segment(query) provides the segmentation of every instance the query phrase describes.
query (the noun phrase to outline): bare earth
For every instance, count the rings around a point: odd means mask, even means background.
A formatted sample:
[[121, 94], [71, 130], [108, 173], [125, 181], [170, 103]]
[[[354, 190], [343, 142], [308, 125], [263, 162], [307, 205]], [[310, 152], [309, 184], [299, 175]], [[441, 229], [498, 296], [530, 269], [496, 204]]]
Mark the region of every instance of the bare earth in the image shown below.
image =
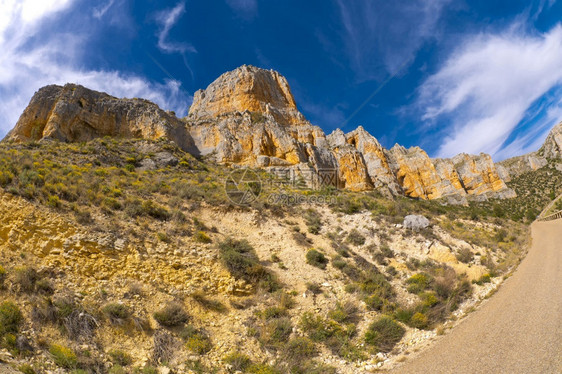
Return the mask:
[[430, 348], [396, 369], [391, 373], [526, 373], [562, 373], [562, 219], [557, 221], [534, 223], [532, 227], [533, 244], [528, 254], [511, 278], [507, 279], [495, 295], [469, 316], [449, 333], [441, 338]]

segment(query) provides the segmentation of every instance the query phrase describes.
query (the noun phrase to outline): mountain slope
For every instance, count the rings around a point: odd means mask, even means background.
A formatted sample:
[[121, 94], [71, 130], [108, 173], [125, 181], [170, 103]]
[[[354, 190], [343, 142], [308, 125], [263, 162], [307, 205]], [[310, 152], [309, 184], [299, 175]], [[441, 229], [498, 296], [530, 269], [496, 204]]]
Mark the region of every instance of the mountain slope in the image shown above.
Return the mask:
[[46, 139], [75, 142], [85, 141], [105, 136], [152, 139], [167, 138], [198, 157], [206, 157], [218, 163], [264, 168], [277, 174], [283, 174], [294, 180], [302, 179], [311, 185], [320, 180], [337, 187], [355, 191], [377, 190], [386, 194], [407, 196], [422, 199], [444, 199], [448, 202], [466, 204], [468, 200], [486, 200], [490, 198], [510, 198], [516, 195], [504, 183], [489, 156], [459, 156], [452, 160], [431, 160], [425, 152], [418, 148], [406, 149], [399, 147], [387, 150], [361, 127], [347, 134], [337, 130], [327, 137], [319, 126], [311, 125], [298, 110], [286, 79], [276, 72], [249, 66], [243, 66], [216, 79], [208, 88], [197, 92], [188, 117], [181, 120], [159, 109], [155, 104], [139, 99], [119, 99], [75, 85], [49, 86], [38, 91], [6, 140], [18, 142]]

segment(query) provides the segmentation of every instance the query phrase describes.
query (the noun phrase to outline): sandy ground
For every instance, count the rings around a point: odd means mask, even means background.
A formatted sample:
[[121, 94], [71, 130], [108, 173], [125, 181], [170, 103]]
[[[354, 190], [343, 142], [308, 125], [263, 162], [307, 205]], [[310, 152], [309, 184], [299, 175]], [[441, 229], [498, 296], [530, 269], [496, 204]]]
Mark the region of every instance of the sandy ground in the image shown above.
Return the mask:
[[533, 244], [528, 254], [512, 277], [508, 279], [495, 295], [469, 316], [448, 334], [439, 339], [432, 347], [406, 362], [403, 366], [396, 368], [393, 373], [562, 373], [562, 220], [534, 223], [532, 227]]

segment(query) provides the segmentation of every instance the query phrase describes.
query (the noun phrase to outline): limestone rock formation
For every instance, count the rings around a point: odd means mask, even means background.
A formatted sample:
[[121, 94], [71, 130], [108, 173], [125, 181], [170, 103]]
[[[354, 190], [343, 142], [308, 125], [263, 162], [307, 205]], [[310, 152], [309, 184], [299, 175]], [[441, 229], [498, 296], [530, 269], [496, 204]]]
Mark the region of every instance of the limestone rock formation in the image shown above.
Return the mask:
[[[160, 109], [157, 105], [141, 99], [120, 99], [73, 84], [44, 87], [36, 93], [13, 130], [7, 135], [6, 140], [19, 142], [52, 139], [63, 141], [85, 141], [104, 136], [156, 139], [164, 137], [174, 141], [183, 149], [194, 154], [222, 164], [264, 168], [273, 173], [297, 180], [304, 179], [309, 185], [328, 184], [355, 191], [376, 189], [386, 194], [406, 196], [423, 199], [444, 198], [446, 202], [466, 204], [468, 198], [511, 197], [514, 193], [505, 186], [502, 176], [508, 177], [511, 172], [508, 167], [497, 169], [489, 156], [460, 155], [451, 160], [440, 159], [432, 160], [419, 146], [408, 149], [397, 145], [388, 151], [361, 126], [347, 134], [338, 129], [327, 137], [320, 127], [312, 125], [299, 111], [286, 79], [277, 72], [249, 66], [242, 66], [219, 77], [205, 89], [197, 92], [187, 118], [181, 119]], [[559, 132], [553, 135], [545, 152], [552, 154], [559, 151]], [[145, 169], [151, 169], [168, 160], [156, 158], [141, 165]]]
[[555, 159], [562, 158], [562, 123], [559, 124], [553, 128], [538, 153], [546, 158], [550, 158]]
[[245, 65], [224, 74], [212, 83], [204, 90], [200, 90], [195, 93], [193, 103], [189, 112], [189, 116], [201, 119], [212, 119], [234, 113], [247, 111], [260, 116], [266, 114], [272, 116], [277, 123], [284, 125], [309, 125], [302, 114], [297, 110], [297, 106], [286, 79], [277, 72], [271, 70], [267, 70]]
[[440, 177], [433, 163], [425, 151], [418, 147], [414, 147], [407, 149], [399, 145], [396, 145], [387, 152], [391, 168], [407, 196], [425, 199], [435, 199], [458, 193], [449, 180]]
[[550, 132], [542, 146], [538, 151], [515, 157], [499, 162], [497, 166], [500, 172], [500, 176], [504, 181], [508, 182], [513, 178], [525, 173], [537, 170], [547, 166], [549, 159], [557, 160], [562, 159], [562, 123], [558, 123]]
[[465, 154], [459, 154], [452, 159], [462, 184], [467, 193], [471, 195], [481, 195], [495, 193], [504, 198], [515, 197], [515, 192], [507, 187], [504, 181], [499, 176], [491, 157], [486, 154], [482, 153], [477, 156]]
[[37, 141], [43, 139], [53, 139], [67, 142], [88, 141], [98, 137], [109, 136], [127, 138], [138, 138], [155, 139], [166, 137], [174, 141], [184, 150], [192, 150], [194, 145], [189, 134], [186, 130], [184, 123], [171, 114], [162, 110], [155, 104], [143, 99], [120, 99], [73, 84], [68, 84], [63, 87], [54, 85], [44, 87], [35, 94], [14, 128], [7, 136], [5, 140], [18, 142], [29, 141]]
[[540, 156], [538, 152], [533, 152], [528, 154], [511, 158], [500, 162], [496, 166], [499, 172], [500, 177], [506, 182], [508, 182], [513, 178], [527, 172], [537, 170], [547, 165], [548, 161], [545, 157]]

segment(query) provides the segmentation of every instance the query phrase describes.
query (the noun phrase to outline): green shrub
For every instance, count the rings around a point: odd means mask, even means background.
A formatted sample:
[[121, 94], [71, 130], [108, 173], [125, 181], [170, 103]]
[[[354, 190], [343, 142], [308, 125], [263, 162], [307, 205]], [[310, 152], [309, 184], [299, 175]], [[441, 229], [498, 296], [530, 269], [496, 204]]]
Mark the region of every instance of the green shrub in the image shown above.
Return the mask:
[[121, 350], [117, 349], [112, 349], [114, 350], [109, 351], [109, 355], [113, 363], [120, 366], [127, 366], [131, 364], [132, 360], [131, 356], [127, 353]]
[[59, 197], [55, 195], [50, 195], [47, 200], [46, 205], [50, 207], [56, 208], [60, 206], [60, 199]]
[[420, 312], [416, 312], [411, 318], [409, 322], [410, 326], [420, 329], [425, 329], [428, 325], [428, 320], [427, 316]]
[[182, 325], [189, 321], [189, 316], [185, 311], [182, 305], [176, 302], [172, 302], [167, 304], [164, 308], [154, 313], [154, 317], [157, 322], [163, 326], [168, 327], [173, 327]]
[[0, 266], [0, 290], [3, 286], [4, 282], [5, 281], [7, 272], [6, 272], [5, 268], [1, 265]]
[[405, 333], [405, 329], [396, 322], [391, 317], [383, 316], [369, 325], [369, 326], [365, 334], [365, 342], [370, 345], [374, 346], [378, 350], [382, 352], [390, 352], [399, 341], [401, 340]]
[[481, 285], [485, 283], [490, 283], [491, 281], [491, 276], [489, 273], [485, 273], [487, 274], [483, 274], [477, 281], [475, 281], [476, 284]]
[[110, 303], [103, 307], [102, 311], [108, 318], [112, 324], [122, 324], [130, 318], [131, 314], [130, 310], [126, 305], [119, 303]]
[[244, 372], [249, 368], [252, 363], [251, 359], [246, 355], [238, 352], [233, 352], [223, 358], [223, 361], [227, 364], [231, 366], [233, 371], [237, 371]]
[[306, 262], [311, 265], [317, 267], [321, 269], [325, 269], [328, 263], [328, 259], [325, 256], [325, 255], [318, 251], [314, 249], [312, 249], [307, 252], [306, 257]]
[[461, 248], [456, 255], [457, 260], [463, 263], [470, 263], [474, 258], [474, 256], [470, 249], [466, 248]]
[[36, 288], [36, 282], [41, 278], [35, 269], [31, 267], [24, 267], [22, 268], [17, 268], [15, 271], [15, 277], [14, 282], [18, 285], [21, 292], [30, 293], [35, 292]]
[[328, 317], [339, 323], [343, 323], [356, 322], [359, 316], [359, 310], [356, 304], [350, 301], [344, 302], [337, 302], [336, 307], [328, 312]]
[[323, 342], [332, 337], [338, 335], [344, 335], [345, 333], [340, 325], [334, 321], [324, 319], [320, 316], [314, 314], [310, 312], [306, 312], [302, 314], [299, 324], [300, 328], [314, 341]]
[[18, 306], [14, 303], [10, 301], [5, 301], [0, 304], [0, 336], [7, 333], [14, 333], [18, 332], [20, 326], [23, 322], [24, 318]]
[[322, 222], [320, 214], [315, 210], [313, 209], [307, 209], [304, 213], [304, 217], [308, 230], [309, 233], [317, 235], [320, 231], [322, 227]]
[[409, 292], [417, 294], [422, 292], [430, 287], [432, 282], [432, 278], [429, 274], [425, 273], [417, 273], [409, 278], [406, 282], [409, 286], [407, 288]]
[[223, 264], [235, 278], [240, 278], [269, 292], [277, 290], [280, 286], [275, 276], [259, 263], [259, 260], [252, 246], [245, 240], [237, 240], [228, 238], [219, 244], [219, 251], [221, 260]]
[[371, 295], [363, 299], [368, 309], [374, 311], [380, 311], [383, 307], [384, 303], [383, 299], [376, 295]]
[[285, 347], [283, 354], [286, 360], [290, 362], [297, 362], [312, 358], [318, 354], [318, 351], [314, 343], [311, 339], [304, 337], [297, 337], [290, 340]]
[[364, 236], [356, 229], [352, 229], [349, 233], [346, 239], [347, 242], [356, 246], [360, 246], [364, 244], [365, 244], [366, 240]]
[[64, 368], [71, 369], [76, 367], [78, 360], [76, 354], [69, 348], [57, 344], [53, 344], [49, 346], [49, 352], [51, 355], [55, 364]]
[[196, 335], [187, 339], [186, 344], [186, 348], [195, 353], [201, 355], [208, 353], [212, 348], [212, 343], [209, 337], [205, 335]]
[[206, 233], [202, 231], [198, 231], [194, 236], [194, 240], [199, 243], [211, 243], [212, 241], [212, 240]]
[[212, 349], [212, 343], [207, 333], [200, 329], [197, 329], [192, 326], [188, 325], [179, 332], [179, 336], [185, 341], [186, 348], [195, 353], [200, 355], [204, 354], [208, 352]]

